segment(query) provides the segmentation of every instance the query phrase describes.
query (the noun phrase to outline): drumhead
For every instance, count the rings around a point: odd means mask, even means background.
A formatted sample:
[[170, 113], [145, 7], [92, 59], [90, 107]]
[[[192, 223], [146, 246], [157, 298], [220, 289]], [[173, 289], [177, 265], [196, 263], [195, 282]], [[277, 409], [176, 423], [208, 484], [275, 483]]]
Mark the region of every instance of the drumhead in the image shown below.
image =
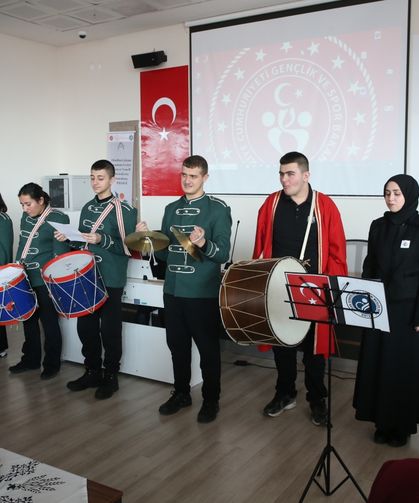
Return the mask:
[[51, 277], [55, 279], [61, 279], [65, 277], [70, 276], [76, 272], [83, 272], [83, 270], [94, 262], [94, 258], [90, 252], [81, 251], [77, 251], [64, 254], [55, 258], [45, 265], [43, 269], [43, 275], [48, 278]]
[[279, 258], [271, 272], [267, 286], [266, 305], [267, 318], [273, 332], [280, 343], [287, 346], [294, 346], [302, 342], [310, 327], [310, 322], [292, 319], [293, 313], [289, 299], [286, 284], [285, 272], [306, 273], [302, 264], [296, 259], [292, 257]]
[[16, 279], [21, 275], [23, 271], [23, 267], [18, 264], [8, 264], [0, 267], [0, 286], [2, 287], [8, 285]]

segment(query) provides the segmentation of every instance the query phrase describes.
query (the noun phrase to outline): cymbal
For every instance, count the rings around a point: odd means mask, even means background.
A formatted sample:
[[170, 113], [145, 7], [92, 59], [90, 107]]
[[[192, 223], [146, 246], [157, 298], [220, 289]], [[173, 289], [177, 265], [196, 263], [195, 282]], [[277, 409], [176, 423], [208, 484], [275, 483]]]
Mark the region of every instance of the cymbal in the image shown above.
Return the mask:
[[134, 250], [139, 251], [143, 253], [148, 253], [152, 251], [158, 251], [167, 248], [169, 244], [169, 238], [164, 234], [160, 232], [156, 231], [141, 231], [132, 233], [126, 236], [124, 241], [128, 248]]
[[192, 243], [188, 236], [176, 228], [172, 226], [171, 230], [180, 244], [182, 245], [186, 252], [196, 260], [202, 261], [202, 257], [199, 251], [199, 249], [196, 245]]

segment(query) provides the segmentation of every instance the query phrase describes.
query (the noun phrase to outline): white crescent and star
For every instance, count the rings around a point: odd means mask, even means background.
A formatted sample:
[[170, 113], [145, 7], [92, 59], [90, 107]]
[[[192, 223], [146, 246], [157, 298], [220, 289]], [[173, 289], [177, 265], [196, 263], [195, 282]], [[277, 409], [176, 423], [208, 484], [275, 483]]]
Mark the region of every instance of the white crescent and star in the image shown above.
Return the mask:
[[[320, 288], [316, 284], [308, 282], [305, 282], [300, 285], [300, 292], [303, 297], [306, 297], [304, 290], [307, 288], [311, 294], [313, 290], [315, 290], [319, 298], [321, 294], [321, 292]], [[311, 298], [310, 297], [309, 302], [314, 305], [317, 301], [315, 299]]]
[[[171, 125], [175, 121], [177, 113], [176, 106], [173, 100], [167, 97], [162, 97], [157, 100], [154, 104], [152, 110], [152, 119], [154, 124], [158, 125], [156, 121], [156, 114], [159, 108], [163, 106], [168, 106], [172, 112], [172, 116]], [[162, 140], [168, 140], [169, 131], [166, 130], [164, 126], [159, 134]]]

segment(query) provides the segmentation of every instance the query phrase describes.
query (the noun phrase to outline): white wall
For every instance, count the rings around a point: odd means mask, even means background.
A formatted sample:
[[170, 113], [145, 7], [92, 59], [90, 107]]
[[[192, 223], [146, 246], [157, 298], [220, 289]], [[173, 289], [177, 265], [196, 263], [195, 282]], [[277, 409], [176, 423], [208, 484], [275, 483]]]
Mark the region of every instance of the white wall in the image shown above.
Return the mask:
[[[71, 174], [87, 174], [92, 162], [106, 155], [106, 135], [109, 121], [139, 120], [139, 71], [132, 68], [130, 55], [164, 49], [168, 57], [167, 67], [189, 64], [189, 39], [187, 30], [182, 24], [162, 29], [156, 29], [94, 42], [87, 41], [63, 48], [55, 48], [0, 35], [0, 63], [2, 70], [0, 85], [1, 120], [0, 130], [1, 160], [1, 192], [9, 207], [17, 229], [20, 212], [16, 195], [22, 185], [30, 181], [41, 182], [41, 176], [63, 172]], [[341, 212], [348, 238], [366, 238], [371, 220], [381, 215], [386, 208], [381, 198], [341, 198], [334, 199]], [[223, 198], [232, 206], [233, 222], [240, 221], [234, 260], [249, 259], [252, 250], [257, 211], [264, 198], [257, 196], [231, 196]], [[419, 103], [412, 91], [409, 97], [410, 126], [408, 156], [408, 172], [419, 178]], [[419, 81], [419, 4], [412, 2], [412, 39], [410, 73], [410, 89], [416, 89]], [[151, 228], [159, 228], [165, 204], [174, 199], [165, 197], [146, 197], [141, 200], [142, 218], [147, 220]]]

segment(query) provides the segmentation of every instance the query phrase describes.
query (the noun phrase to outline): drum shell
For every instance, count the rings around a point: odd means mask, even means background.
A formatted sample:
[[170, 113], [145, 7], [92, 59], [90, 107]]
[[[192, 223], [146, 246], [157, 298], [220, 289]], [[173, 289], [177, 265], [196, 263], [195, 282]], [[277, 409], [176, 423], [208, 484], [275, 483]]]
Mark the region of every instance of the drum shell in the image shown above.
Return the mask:
[[299, 261], [291, 256], [278, 259], [263, 259], [239, 262], [229, 267], [222, 280], [219, 298], [221, 316], [224, 328], [231, 339], [239, 344], [267, 344], [294, 347], [302, 342], [310, 326], [310, 322], [298, 320], [290, 320], [293, 314], [288, 298], [284, 272], [298, 272], [305, 273], [305, 269]]
[[[88, 315], [99, 309], [106, 301], [108, 297], [107, 293], [95, 261], [94, 255], [90, 252], [86, 250], [77, 251], [66, 253], [52, 259], [43, 266], [42, 271], [42, 278], [49, 291], [58, 314], [63, 317], [70, 318], [75, 318]], [[80, 267], [76, 266], [78, 262]]]
[[15, 263], [10, 263], [0, 267], [0, 277], [6, 275], [10, 280], [0, 283], [0, 302], [1, 306], [0, 313], [0, 326], [13, 325], [30, 318], [37, 308], [36, 296], [32, 289], [28, 280], [23, 266]]

